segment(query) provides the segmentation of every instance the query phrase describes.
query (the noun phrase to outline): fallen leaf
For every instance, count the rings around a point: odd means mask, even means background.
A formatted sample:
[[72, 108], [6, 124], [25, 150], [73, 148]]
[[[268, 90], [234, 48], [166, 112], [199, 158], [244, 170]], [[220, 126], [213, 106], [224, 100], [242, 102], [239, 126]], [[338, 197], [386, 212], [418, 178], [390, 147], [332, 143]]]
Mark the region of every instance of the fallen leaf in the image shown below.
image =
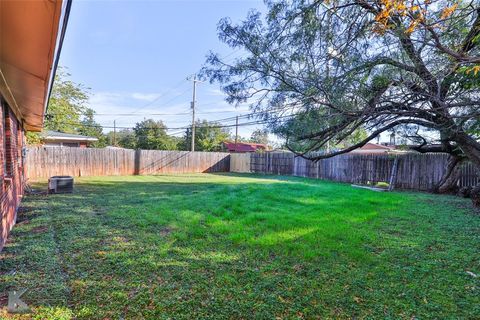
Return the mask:
[[466, 271], [467, 274], [475, 278], [479, 277], [478, 276], [478, 275], [470, 271]]

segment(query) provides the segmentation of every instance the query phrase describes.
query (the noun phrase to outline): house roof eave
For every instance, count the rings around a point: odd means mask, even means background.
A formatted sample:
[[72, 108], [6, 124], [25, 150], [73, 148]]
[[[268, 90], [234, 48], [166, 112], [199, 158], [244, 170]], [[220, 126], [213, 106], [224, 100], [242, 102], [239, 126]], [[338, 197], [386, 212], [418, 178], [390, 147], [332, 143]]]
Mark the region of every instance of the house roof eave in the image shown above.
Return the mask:
[[49, 92], [52, 85], [62, 41], [59, 37], [59, 33], [63, 37], [68, 16], [68, 9], [72, 0], [38, 0], [36, 1], [0, 1], [0, 36], [2, 43], [0, 50], [0, 93], [24, 128], [31, 131], [41, 131], [43, 124]]

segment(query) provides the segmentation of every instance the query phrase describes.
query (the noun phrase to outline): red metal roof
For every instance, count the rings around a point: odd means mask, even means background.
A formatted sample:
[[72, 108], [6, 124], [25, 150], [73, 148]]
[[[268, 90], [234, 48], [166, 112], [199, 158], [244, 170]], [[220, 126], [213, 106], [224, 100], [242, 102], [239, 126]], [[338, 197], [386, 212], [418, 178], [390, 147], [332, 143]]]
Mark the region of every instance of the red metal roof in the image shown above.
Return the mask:
[[230, 152], [254, 152], [258, 150], [266, 150], [267, 146], [264, 144], [255, 143], [237, 142], [238, 143], [232, 142], [224, 142], [225, 148]]

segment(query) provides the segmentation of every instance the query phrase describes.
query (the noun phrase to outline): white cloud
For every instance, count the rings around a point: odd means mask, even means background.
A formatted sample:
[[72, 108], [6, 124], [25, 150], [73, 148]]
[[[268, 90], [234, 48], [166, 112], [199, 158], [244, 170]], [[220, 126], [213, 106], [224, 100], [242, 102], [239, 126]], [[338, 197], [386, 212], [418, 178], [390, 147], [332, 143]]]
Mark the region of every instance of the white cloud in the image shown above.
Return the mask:
[[[91, 95], [90, 102], [90, 107], [95, 110], [97, 114], [95, 117], [96, 121], [105, 127], [104, 132], [111, 131], [115, 119], [116, 128], [129, 127], [134, 127], [136, 123], [148, 118], [156, 120], [161, 120], [170, 128], [188, 127], [191, 123], [190, 105], [191, 97], [191, 92], [180, 93], [184, 91], [179, 91], [179, 93], [172, 92], [164, 97], [160, 97], [160, 94], [149, 92], [98, 92]], [[237, 107], [226, 102], [222, 96], [208, 93], [221, 93], [221, 91], [213, 89], [204, 93], [211, 98], [199, 97], [199, 102], [197, 106], [197, 118], [211, 121], [215, 121], [220, 119], [231, 118], [227, 121], [219, 121], [225, 125], [231, 125], [235, 123], [234, 116], [249, 113], [248, 104], [243, 104]], [[239, 134], [245, 137], [249, 137], [252, 131], [262, 126], [260, 125], [242, 126], [239, 129]], [[175, 133], [182, 134], [180, 129], [174, 129], [169, 131], [170, 134]], [[230, 132], [234, 132], [233, 126]]]
[[213, 96], [218, 96], [225, 97], [225, 93], [220, 90], [221, 89], [213, 88], [209, 88], [208, 93], [208, 95]]
[[151, 102], [160, 97], [160, 94], [156, 93], [142, 93], [136, 92], [131, 94], [131, 97], [134, 99], [140, 100], [147, 101]]
[[91, 96], [89, 101], [91, 106], [95, 109], [95, 105], [100, 105], [112, 103], [112, 102], [121, 100], [123, 97], [123, 95], [119, 93], [113, 92], [98, 92], [96, 93], [95, 93]]
[[100, 104], [109, 103], [132, 99], [142, 101], [151, 102], [160, 97], [160, 93], [154, 93], [132, 92], [133, 93], [127, 92], [98, 92], [93, 94], [90, 100], [90, 104]]

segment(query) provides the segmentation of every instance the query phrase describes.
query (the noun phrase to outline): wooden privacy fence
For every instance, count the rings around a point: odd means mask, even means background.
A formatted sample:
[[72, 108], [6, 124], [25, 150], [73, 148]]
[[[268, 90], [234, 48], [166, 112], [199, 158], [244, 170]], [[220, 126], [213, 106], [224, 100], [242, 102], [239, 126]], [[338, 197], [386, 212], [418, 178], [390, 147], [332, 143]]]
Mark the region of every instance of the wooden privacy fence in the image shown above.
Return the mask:
[[79, 148], [45, 147], [32, 147], [27, 149], [26, 164], [26, 178], [31, 179], [46, 178], [56, 175], [85, 176], [128, 175], [175, 173], [220, 172], [230, 172], [230, 153], [176, 151], [143, 150]]
[[[346, 154], [315, 162], [296, 157], [291, 153], [251, 153], [248, 161], [250, 165], [250, 172], [285, 175], [290, 175], [330, 180], [350, 183], [363, 184], [381, 182], [389, 182], [393, 172], [395, 157], [397, 157], [395, 188], [422, 190], [431, 190], [444, 174], [449, 155], [437, 154], [422, 154], [410, 153], [393, 155], [373, 154], [364, 155], [360, 154]], [[479, 174], [472, 164], [468, 163], [462, 166], [461, 178], [459, 182], [460, 186], [473, 186], [480, 182]], [[232, 172], [243, 165], [237, 163], [243, 160], [244, 155], [231, 154], [232, 162], [236, 165], [231, 167]]]
[[236, 153], [231, 155], [230, 162], [230, 168], [231, 172], [233, 172], [246, 173], [251, 172], [251, 154], [249, 153]]
[[[448, 156], [441, 154], [420, 154], [410, 153], [394, 155], [374, 154], [365, 155], [359, 154], [347, 154], [315, 162], [296, 157], [291, 153], [262, 153], [236, 154], [208, 152], [169, 151], [147, 150], [76, 148], [46, 147], [33, 147], [27, 149], [25, 169], [27, 179], [47, 178], [56, 175], [87, 176], [155, 174], [168, 173], [226, 172], [249, 172], [298, 176], [361, 184], [381, 182], [389, 182], [393, 172], [395, 157], [397, 159], [395, 187], [404, 189], [431, 190], [444, 174]], [[479, 174], [472, 164], [468, 163], [462, 166], [460, 186], [473, 186], [480, 182]]]

